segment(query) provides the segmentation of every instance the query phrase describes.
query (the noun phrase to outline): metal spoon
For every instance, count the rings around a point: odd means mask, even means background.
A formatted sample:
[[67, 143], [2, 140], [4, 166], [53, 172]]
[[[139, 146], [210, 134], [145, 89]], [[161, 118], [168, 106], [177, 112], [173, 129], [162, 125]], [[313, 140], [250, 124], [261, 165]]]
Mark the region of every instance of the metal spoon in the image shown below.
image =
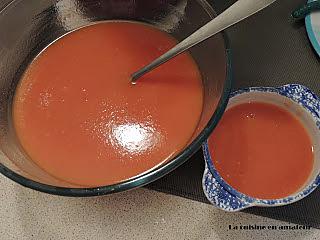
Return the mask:
[[174, 47], [152, 62], [131, 75], [131, 81], [134, 85], [138, 79], [145, 74], [169, 60], [199, 43], [233, 25], [250, 16], [263, 9], [271, 4], [277, 0], [239, 0], [231, 6], [222, 13], [188, 37], [179, 43]]

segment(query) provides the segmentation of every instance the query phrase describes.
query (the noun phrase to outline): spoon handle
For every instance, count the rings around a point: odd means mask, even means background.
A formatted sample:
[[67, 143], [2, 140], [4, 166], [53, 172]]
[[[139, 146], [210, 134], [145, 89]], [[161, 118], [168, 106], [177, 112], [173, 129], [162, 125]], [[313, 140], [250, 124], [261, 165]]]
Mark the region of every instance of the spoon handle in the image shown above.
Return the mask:
[[132, 74], [132, 83], [135, 83], [138, 78], [174, 57], [190, 48], [195, 45], [218, 33], [263, 9], [271, 4], [277, 0], [239, 0], [232, 5], [222, 13], [202, 27], [164, 54], [136, 72]]

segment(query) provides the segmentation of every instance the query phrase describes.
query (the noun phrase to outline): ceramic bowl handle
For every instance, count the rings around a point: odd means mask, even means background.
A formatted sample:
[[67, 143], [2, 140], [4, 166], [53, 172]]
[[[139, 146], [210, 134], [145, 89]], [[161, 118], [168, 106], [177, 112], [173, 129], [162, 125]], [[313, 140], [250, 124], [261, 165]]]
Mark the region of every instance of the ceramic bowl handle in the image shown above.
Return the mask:
[[207, 198], [210, 202], [210, 203], [216, 207], [226, 211], [231, 212], [239, 211], [246, 208], [253, 206], [252, 204], [245, 202], [244, 202], [226, 190], [214, 177], [209, 170], [206, 163], [204, 174], [203, 177], [203, 184], [202, 184], [204, 192]]

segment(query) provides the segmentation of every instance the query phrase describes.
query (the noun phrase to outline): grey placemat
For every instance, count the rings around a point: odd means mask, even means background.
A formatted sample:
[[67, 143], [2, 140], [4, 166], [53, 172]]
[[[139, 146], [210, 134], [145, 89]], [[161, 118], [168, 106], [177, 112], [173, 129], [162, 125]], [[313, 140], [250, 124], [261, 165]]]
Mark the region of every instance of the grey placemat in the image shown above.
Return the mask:
[[[290, 18], [290, 14], [292, 10], [306, 2], [305, 0], [279, 0], [273, 6], [233, 27], [227, 31], [229, 35], [233, 52], [234, 80], [234, 88], [236, 89], [250, 86], [277, 86], [289, 83], [297, 83], [302, 84], [310, 88], [320, 96], [320, 61], [308, 40], [303, 21], [299, 23], [293, 23]], [[185, 164], [167, 176], [148, 186], [149, 188], [176, 195], [203, 202], [207, 202], [202, 190], [201, 182], [204, 166], [204, 160], [200, 151]], [[320, 229], [320, 189], [319, 189], [303, 200], [288, 206], [273, 208], [252, 208], [245, 210], [246, 212], [295, 223], [313, 226]], [[220, 12], [234, 1], [228, 0], [216, 0], [211, 2], [217, 12]]]

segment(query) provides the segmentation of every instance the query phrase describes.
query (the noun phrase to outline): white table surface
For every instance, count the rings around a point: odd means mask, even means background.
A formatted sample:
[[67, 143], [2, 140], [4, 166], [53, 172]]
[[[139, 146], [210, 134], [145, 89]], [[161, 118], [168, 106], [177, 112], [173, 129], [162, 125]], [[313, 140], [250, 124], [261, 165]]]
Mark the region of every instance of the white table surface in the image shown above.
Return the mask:
[[229, 226], [254, 224], [267, 226], [272, 225], [280, 226], [289, 224], [287, 223], [244, 213], [226, 213], [209, 205], [166, 194], [144, 189], [139, 189], [114, 195], [90, 198], [71, 198], [48, 195], [25, 188], [0, 175], [0, 240], [7, 240], [16, 239], [21, 240], [40, 239], [66, 240], [73, 239], [81, 240], [140, 239], [206, 239], [210, 240], [221, 239], [225, 240], [276, 239], [305, 240], [320, 239], [320, 230], [315, 229], [305, 230], [228, 230]]

